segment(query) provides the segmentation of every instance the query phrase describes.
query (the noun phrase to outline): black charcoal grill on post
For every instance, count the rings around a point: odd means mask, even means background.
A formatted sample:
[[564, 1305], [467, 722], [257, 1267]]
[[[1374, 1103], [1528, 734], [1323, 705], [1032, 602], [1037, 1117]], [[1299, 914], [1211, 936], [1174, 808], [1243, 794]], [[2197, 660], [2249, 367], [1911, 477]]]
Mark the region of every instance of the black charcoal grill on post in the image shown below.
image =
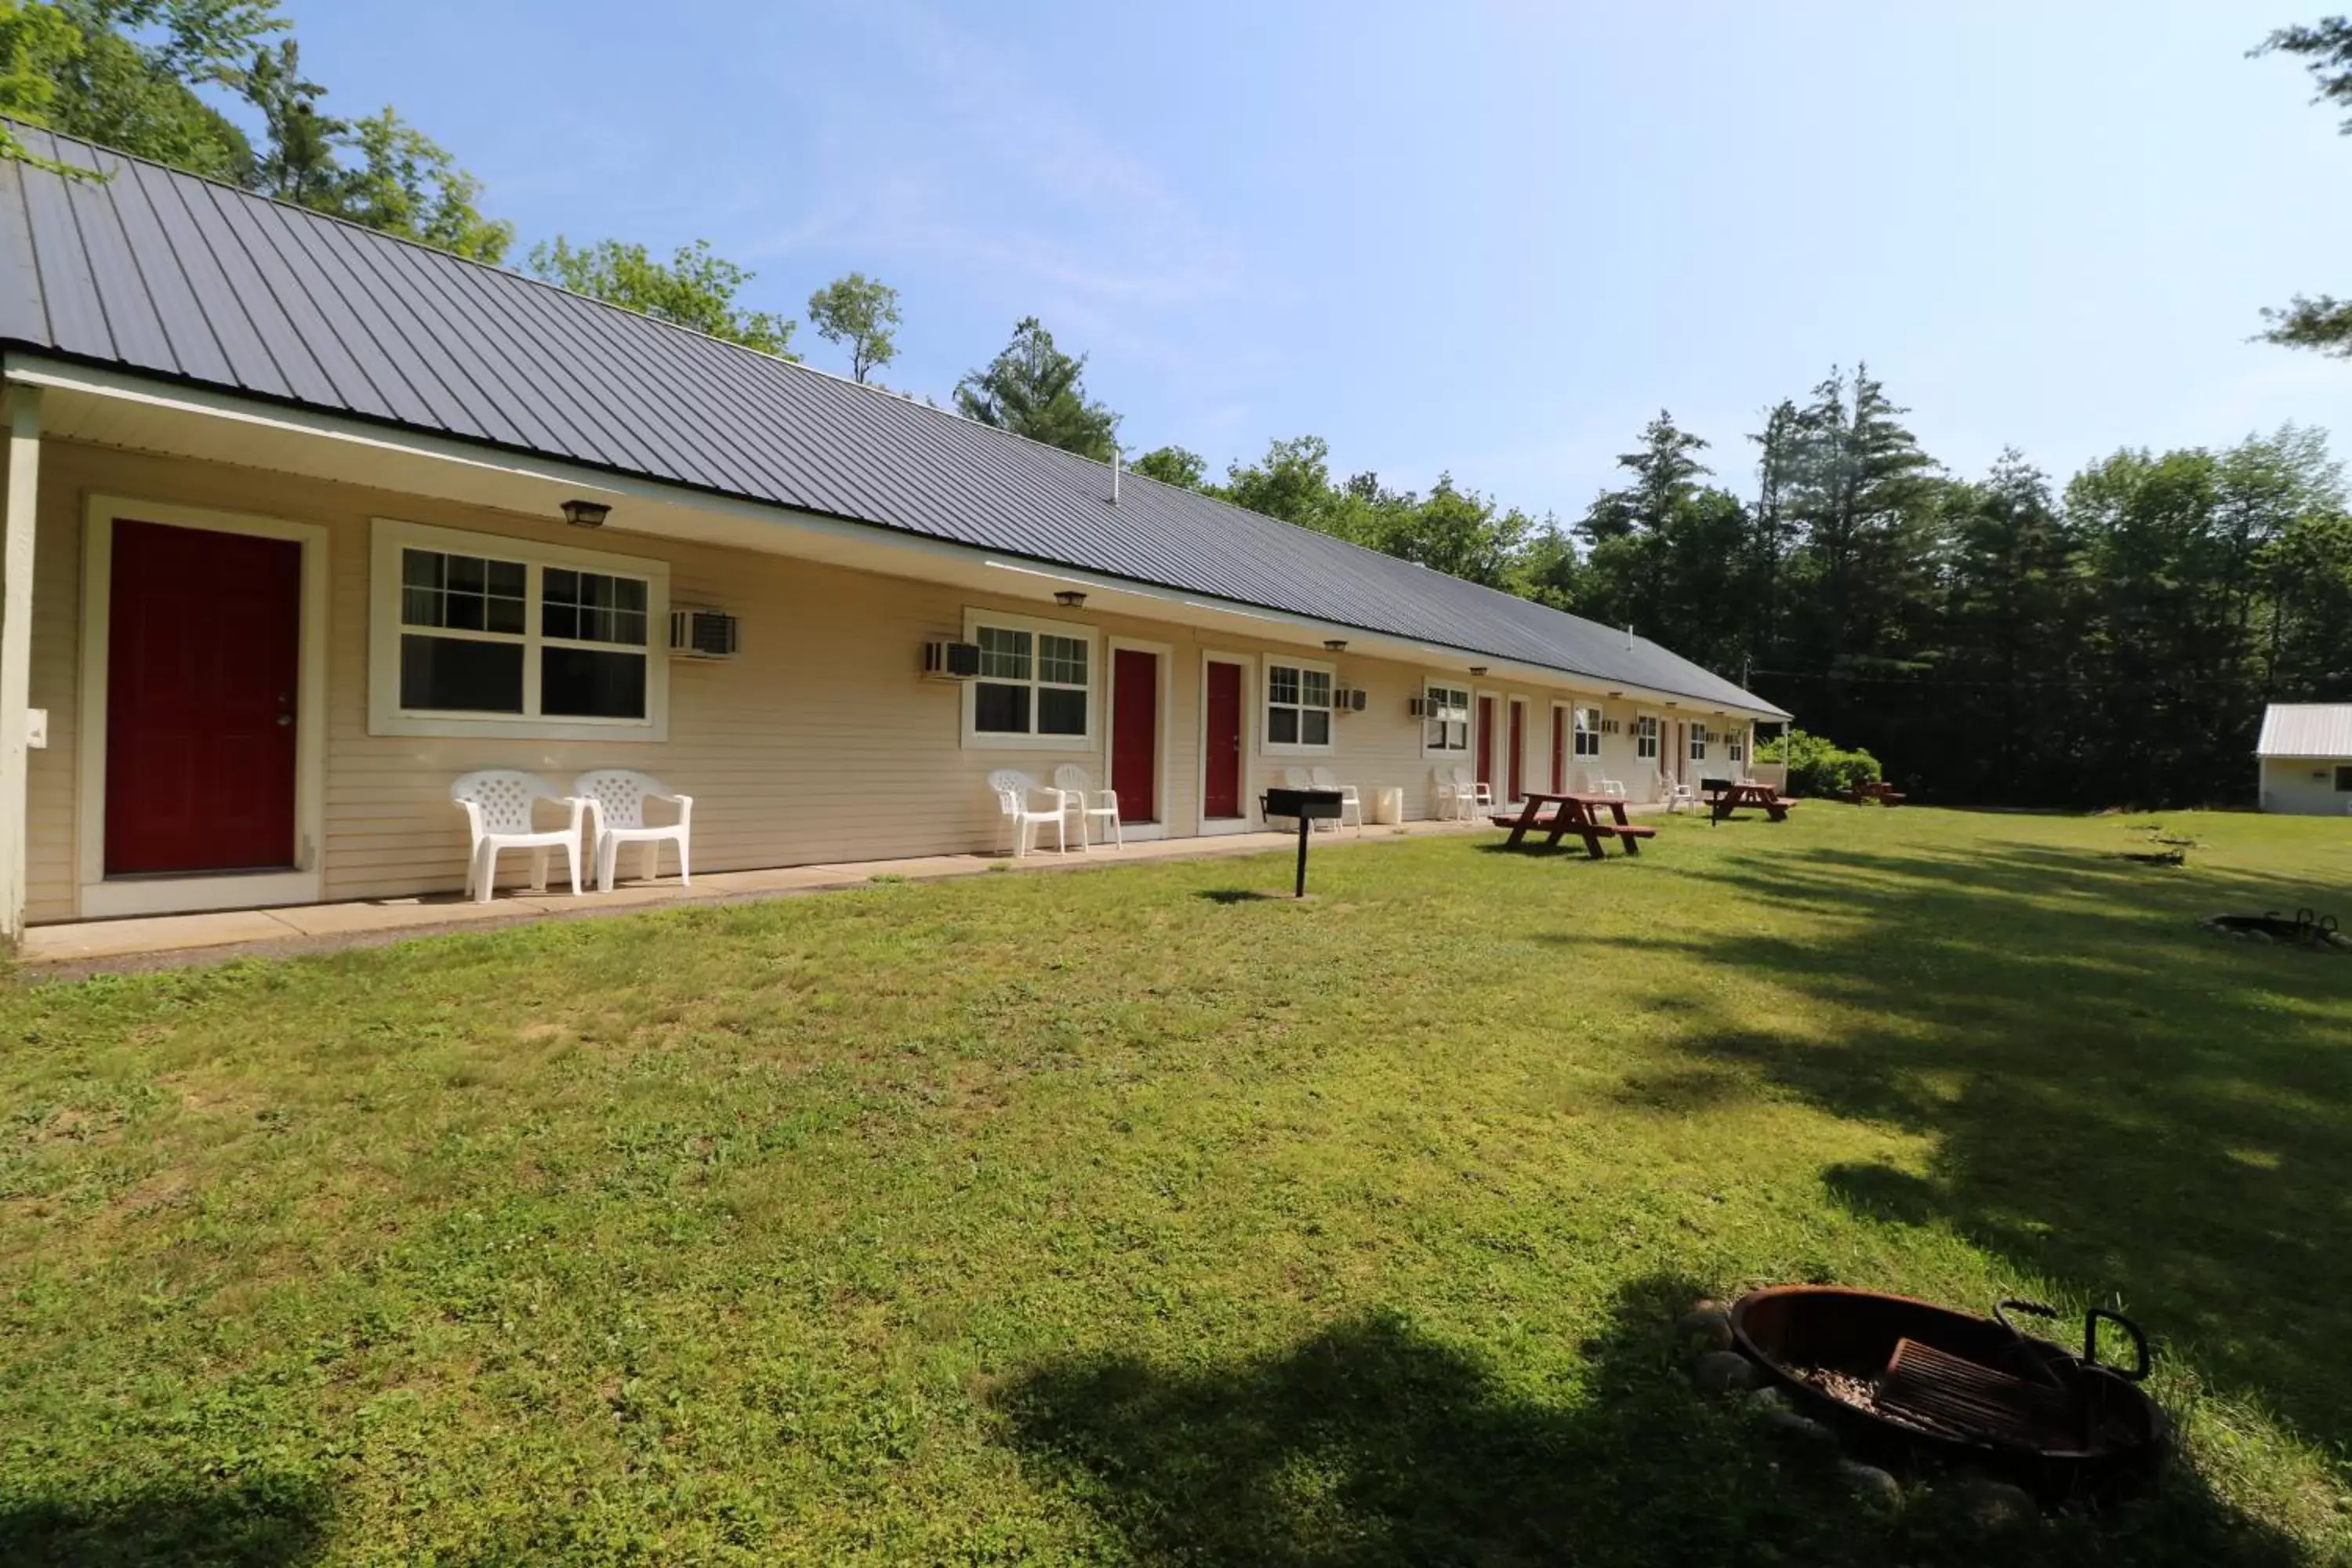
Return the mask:
[[1297, 819], [1298, 840], [1295, 897], [1303, 898], [1305, 891], [1308, 839], [1312, 820], [1340, 818], [1342, 794], [1335, 789], [1269, 788], [1261, 797], [1261, 811], [1264, 818], [1290, 817]]

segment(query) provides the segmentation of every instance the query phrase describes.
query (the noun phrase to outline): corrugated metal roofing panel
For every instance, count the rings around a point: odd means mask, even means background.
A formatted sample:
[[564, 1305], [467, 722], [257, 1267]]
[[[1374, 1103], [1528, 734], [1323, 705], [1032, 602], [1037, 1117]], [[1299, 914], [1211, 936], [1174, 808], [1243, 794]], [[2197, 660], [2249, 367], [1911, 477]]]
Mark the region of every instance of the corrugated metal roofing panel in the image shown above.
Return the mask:
[[110, 178], [79, 187], [27, 165], [0, 165], [0, 342], [645, 477], [1202, 595], [1730, 707], [1777, 712], [1771, 705], [1651, 642], [1130, 473], [1114, 507], [1106, 466], [886, 393], [569, 294], [548, 285], [43, 132], [23, 132], [29, 144], [63, 161], [106, 168]]
[[2352, 703], [2335, 704], [2273, 704], [2266, 707], [2256, 750], [2258, 756], [2296, 758], [2352, 759]]

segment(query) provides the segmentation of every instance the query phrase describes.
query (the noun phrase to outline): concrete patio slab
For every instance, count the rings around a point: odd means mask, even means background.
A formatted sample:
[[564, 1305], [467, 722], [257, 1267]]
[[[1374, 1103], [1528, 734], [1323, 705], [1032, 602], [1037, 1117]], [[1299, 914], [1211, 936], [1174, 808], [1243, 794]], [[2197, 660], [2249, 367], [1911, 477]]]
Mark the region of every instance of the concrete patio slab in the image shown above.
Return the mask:
[[[254, 910], [89, 921], [35, 927], [26, 933], [17, 956], [29, 968], [153, 967], [184, 952], [215, 963], [247, 948], [263, 954], [285, 955], [479, 924], [604, 916], [678, 903], [782, 897], [870, 884], [877, 879], [934, 879], [1005, 871], [1075, 871], [1187, 858], [1220, 858], [1286, 850], [1297, 842], [1292, 833], [1254, 831], [1218, 837], [1144, 840], [1060, 853], [1046, 849], [1027, 856], [949, 855], [705, 873], [690, 889], [673, 881], [625, 882], [610, 893], [504, 891], [486, 905], [453, 894]], [[1489, 825], [1433, 821], [1315, 834], [1317, 850], [1435, 834], [1492, 832]]]
[[[275, 918], [302, 935], [324, 936], [513, 917], [520, 912], [511, 900], [499, 900], [485, 905], [451, 894], [444, 897], [388, 900], [295, 907], [271, 911]], [[187, 920], [204, 920], [215, 917], [193, 916]]]
[[152, 917], [32, 928], [25, 933], [19, 957], [30, 963], [50, 963], [117, 957], [153, 952], [212, 947], [268, 941], [298, 934], [297, 928], [268, 911], [231, 911], [215, 913]]

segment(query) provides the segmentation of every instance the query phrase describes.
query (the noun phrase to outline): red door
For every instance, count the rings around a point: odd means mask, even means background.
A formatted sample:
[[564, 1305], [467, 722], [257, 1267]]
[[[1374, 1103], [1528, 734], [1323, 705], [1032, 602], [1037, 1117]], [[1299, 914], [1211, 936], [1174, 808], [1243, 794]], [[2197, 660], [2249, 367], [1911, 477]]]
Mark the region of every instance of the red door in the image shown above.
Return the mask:
[[1517, 802], [1524, 799], [1524, 720], [1526, 709], [1524, 703], [1513, 702], [1509, 708], [1507, 752], [1507, 765], [1509, 783], [1509, 800]]
[[1482, 696], [1476, 700], [1476, 782], [1488, 787], [1491, 792], [1495, 780], [1493, 759], [1494, 725], [1493, 721], [1493, 698]]
[[293, 864], [301, 552], [296, 542], [120, 520], [113, 526], [108, 658], [105, 868], [108, 875], [285, 868]]
[[1552, 709], [1550, 770], [1553, 793], [1564, 792], [1566, 778], [1566, 760], [1567, 710], [1556, 706]]
[[1212, 660], [1207, 667], [1207, 689], [1205, 709], [1203, 816], [1210, 818], [1234, 818], [1242, 816], [1242, 668], [1237, 665]]
[[1111, 785], [1118, 796], [1122, 824], [1148, 823], [1157, 820], [1156, 787], [1159, 773], [1157, 747], [1159, 722], [1157, 698], [1159, 681], [1158, 655], [1122, 647], [1114, 652]]

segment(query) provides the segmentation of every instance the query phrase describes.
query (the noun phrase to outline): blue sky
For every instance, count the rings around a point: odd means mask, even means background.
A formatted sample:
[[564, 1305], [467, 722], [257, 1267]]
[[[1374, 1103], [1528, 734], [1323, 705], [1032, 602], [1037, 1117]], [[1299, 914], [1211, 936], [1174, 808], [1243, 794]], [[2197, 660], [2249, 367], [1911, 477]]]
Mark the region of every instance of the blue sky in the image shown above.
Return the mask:
[[[2006, 4], [1363, 5], [971, 5], [685, 0], [656, 10], [595, 0], [289, 0], [309, 71], [349, 114], [393, 102], [487, 181], [486, 206], [533, 238], [624, 237], [667, 249], [698, 237], [759, 272], [749, 302], [800, 316], [811, 289], [855, 267], [899, 287], [907, 317], [889, 383], [940, 398], [1032, 312], [1089, 360], [1089, 390], [1121, 412], [1130, 451], [1177, 441], [1223, 465], [1281, 435], [1325, 436], [1336, 466], [1423, 488], [1441, 471], [1528, 510], [1578, 516], [1643, 422], [1663, 405], [1712, 441], [1725, 479], [1745, 491], [1759, 409], [1864, 357], [1934, 453], [1970, 474], [2011, 443], [2061, 477], [2119, 445], [2220, 444], [2290, 419], [2339, 433], [2352, 419], [2352, 366], [2248, 342], [2263, 305], [2352, 282], [2352, 152], [2292, 60], [2242, 58], [2269, 26], [2317, 15], [2318, 0]], [[846, 368], [805, 326], [797, 344], [814, 364]]]

